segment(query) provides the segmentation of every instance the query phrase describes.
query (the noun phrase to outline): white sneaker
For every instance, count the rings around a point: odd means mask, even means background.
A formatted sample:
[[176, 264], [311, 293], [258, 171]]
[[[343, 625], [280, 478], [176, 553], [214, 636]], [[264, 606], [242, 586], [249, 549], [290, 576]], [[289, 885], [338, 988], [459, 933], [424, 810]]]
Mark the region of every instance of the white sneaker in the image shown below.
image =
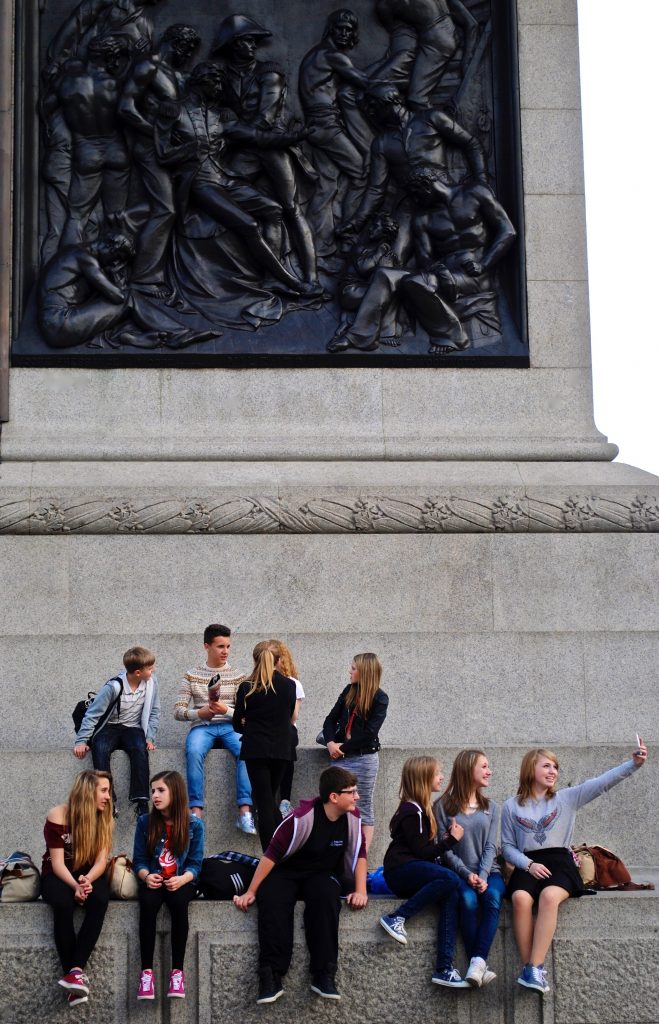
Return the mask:
[[483, 977], [481, 985], [484, 986], [490, 983], [496, 979], [496, 973], [486, 968]]
[[486, 969], [486, 963], [481, 957], [472, 957], [466, 974], [465, 979], [473, 988], [481, 987]]
[[254, 817], [251, 811], [247, 811], [240, 814], [236, 820], [235, 824], [236, 828], [249, 835], [256, 835], [257, 833]]

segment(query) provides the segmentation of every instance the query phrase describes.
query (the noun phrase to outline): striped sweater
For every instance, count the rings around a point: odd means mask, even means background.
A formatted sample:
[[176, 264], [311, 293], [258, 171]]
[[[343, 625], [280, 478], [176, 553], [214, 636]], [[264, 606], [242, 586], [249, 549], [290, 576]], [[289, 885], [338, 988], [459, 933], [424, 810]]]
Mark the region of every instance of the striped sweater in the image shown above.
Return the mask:
[[[191, 722], [193, 726], [221, 722], [232, 722], [236, 693], [239, 684], [247, 677], [227, 664], [219, 670], [203, 665], [187, 671], [180, 686], [173, 714], [177, 720]], [[226, 714], [217, 714], [210, 720], [200, 719], [197, 711], [208, 703], [208, 685], [211, 679], [220, 674], [220, 684], [218, 700], [229, 706]]]

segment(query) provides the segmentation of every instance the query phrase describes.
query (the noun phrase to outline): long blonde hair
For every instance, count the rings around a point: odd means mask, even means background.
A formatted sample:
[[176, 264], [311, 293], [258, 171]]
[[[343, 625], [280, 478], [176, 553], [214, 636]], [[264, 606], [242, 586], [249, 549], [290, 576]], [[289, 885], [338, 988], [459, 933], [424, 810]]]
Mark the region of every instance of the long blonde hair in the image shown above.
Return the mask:
[[356, 710], [365, 718], [370, 712], [376, 692], [379, 688], [382, 672], [382, 666], [378, 658], [375, 654], [367, 652], [355, 655], [353, 661], [358, 672], [358, 681], [350, 686], [345, 701], [346, 707], [350, 708], [354, 705]]
[[265, 640], [256, 644], [253, 652], [254, 666], [252, 672], [247, 678], [252, 684], [246, 695], [245, 700], [257, 692], [266, 692], [270, 690], [274, 692], [273, 676], [275, 668], [275, 663], [278, 657], [275, 642], [270, 640]]
[[[472, 749], [466, 749], [459, 752], [455, 758], [446, 790], [441, 799], [444, 808], [448, 816], [453, 816], [468, 808], [470, 797], [474, 788], [473, 779], [473, 771], [479, 757], [487, 757], [482, 750]], [[486, 811], [489, 807], [489, 799], [480, 790], [476, 790], [475, 798], [479, 809]]]
[[300, 677], [291, 652], [287, 645], [282, 641], [278, 639], [272, 639], [266, 642], [271, 646], [270, 648], [273, 652], [275, 659], [279, 656], [280, 662], [278, 669], [287, 677], [296, 679]]
[[[559, 763], [555, 754], [550, 750], [543, 748], [534, 748], [525, 754], [521, 763], [517, 800], [520, 805], [524, 805], [528, 799], [532, 797], [536, 765], [541, 758], [545, 758], [553, 763], [558, 771]], [[546, 793], [547, 798], [555, 795], [556, 789], [554, 784]]]
[[427, 816], [430, 827], [430, 837], [433, 841], [437, 835], [437, 825], [433, 811], [433, 792], [432, 787], [434, 776], [440, 768], [440, 764], [437, 759], [427, 755], [417, 755], [406, 760], [402, 769], [399, 796], [401, 802], [410, 801], [419, 804]]
[[73, 857], [73, 869], [77, 870], [84, 866], [89, 866], [94, 863], [101, 850], [106, 850], [109, 856], [111, 851], [114, 826], [111, 798], [107, 803], [103, 811], [98, 810], [96, 800], [96, 789], [100, 780], [108, 779], [112, 788], [112, 775], [107, 771], [85, 770], [77, 775], [67, 799], [67, 823], [70, 832]]

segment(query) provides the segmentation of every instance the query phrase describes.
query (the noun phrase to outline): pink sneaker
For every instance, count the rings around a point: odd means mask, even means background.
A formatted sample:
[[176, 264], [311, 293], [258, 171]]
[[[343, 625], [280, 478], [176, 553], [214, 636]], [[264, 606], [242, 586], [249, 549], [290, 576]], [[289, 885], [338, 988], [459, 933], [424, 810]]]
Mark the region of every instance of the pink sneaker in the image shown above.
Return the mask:
[[168, 998], [185, 998], [185, 985], [184, 972], [181, 970], [171, 970], [169, 978], [169, 984], [167, 994]]
[[154, 977], [152, 969], [146, 969], [141, 972], [139, 988], [137, 996], [137, 1000], [155, 1000]]
[[89, 979], [79, 968], [75, 968], [59, 979], [58, 984], [67, 990], [81, 994], [88, 995], [89, 991]]
[[68, 1006], [71, 1007], [75, 1006], [79, 1004], [88, 1002], [88, 995], [82, 992], [69, 991], [67, 994], [67, 998]]

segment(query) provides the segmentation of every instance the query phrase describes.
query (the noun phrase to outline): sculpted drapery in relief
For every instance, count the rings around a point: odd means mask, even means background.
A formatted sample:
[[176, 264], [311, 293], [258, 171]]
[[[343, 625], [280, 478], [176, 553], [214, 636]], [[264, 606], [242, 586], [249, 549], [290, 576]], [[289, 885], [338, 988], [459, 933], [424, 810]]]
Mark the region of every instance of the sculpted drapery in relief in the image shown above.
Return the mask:
[[242, 332], [259, 332], [259, 344], [276, 353], [288, 327], [302, 353], [304, 329], [326, 354], [420, 350], [437, 360], [502, 335], [499, 272], [515, 242], [516, 230], [494, 191], [489, 41], [492, 34], [490, 0], [371, 0], [336, 10], [309, 9], [308, 26], [287, 40], [250, 8], [211, 22], [188, 13], [189, 25], [169, 21], [168, 0], [84, 0], [60, 25], [45, 49], [38, 109], [42, 127], [42, 227], [37, 316], [42, 338], [51, 347], [115, 351], [235, 348]]

